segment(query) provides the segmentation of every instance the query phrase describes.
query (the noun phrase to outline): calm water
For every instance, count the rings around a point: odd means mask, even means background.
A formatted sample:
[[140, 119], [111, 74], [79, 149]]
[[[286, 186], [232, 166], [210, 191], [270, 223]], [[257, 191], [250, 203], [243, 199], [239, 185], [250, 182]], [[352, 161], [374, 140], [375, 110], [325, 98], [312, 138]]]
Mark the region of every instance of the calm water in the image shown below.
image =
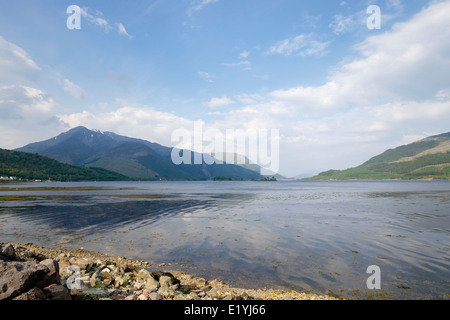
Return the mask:
[[[450, 299], [450, 182], [431, 181], [327, 182], [280, 181], [276, 182], [132, 182], [90, 183], [37, 183], [0, 186], [0, 241], [33, 242], [41, 245], [70, 248], [76, 247], [158, 263], [171, 263], [170, 269], [182, 270], [208, 278], [217, 278], [236, 286], [251, 288], [268, 287], [323, 293], [329, 290], [338, 294], [355, 298]], [[369, 265], [378, 265], [381, 271], [381, 290], [367, 290], [366, 281], [369, 276], [366, 272]]]

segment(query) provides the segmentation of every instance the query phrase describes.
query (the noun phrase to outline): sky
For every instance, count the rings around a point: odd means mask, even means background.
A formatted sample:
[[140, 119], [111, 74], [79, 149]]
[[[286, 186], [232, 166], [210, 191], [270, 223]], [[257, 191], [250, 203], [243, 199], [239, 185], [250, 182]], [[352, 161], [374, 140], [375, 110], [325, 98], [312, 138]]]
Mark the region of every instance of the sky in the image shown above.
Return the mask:
[[[193, 130], [195, 123], [223, 132], [227, 130], [279, 130], [279, 173], [285, 176], [310, 175], [326, 170], [353, 167], [386, 150], [433, 135], [450, 131], [450, 1], [386, 0], [343, 1], [281, 0], [133, 0], [84, 1], [80, 0], [0, 0], [0, 148], [12, 149], [50, 138], [79, 125], [90, 128], [148, 140], [168, 146], [177, 145], [171, 135], [178, 129]], [[66, 9], [73, 4], [80, 8], [80, 29], [69, 29], [66, 23], [73, 12]], [[379, 20], [368, 10], [373, 4], [380, 9]], [[379, 29], [367, 22], [380, 21]]]

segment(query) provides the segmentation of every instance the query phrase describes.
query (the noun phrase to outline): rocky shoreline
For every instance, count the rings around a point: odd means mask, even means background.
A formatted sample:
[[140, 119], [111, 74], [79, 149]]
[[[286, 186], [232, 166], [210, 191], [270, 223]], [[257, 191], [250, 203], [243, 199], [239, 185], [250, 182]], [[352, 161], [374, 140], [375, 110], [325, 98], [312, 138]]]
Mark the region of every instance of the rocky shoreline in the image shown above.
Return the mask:
[[290, 291], [265, 289], [245, 289], [231, 287], [218, 280], [208, 280], [178, 271], [169, 272], [153, 270], [154, 266], [148, 262], [101, 254], [85, 250], [81, 248], [72, 250], [42, 247], [31, 243], [0, 243], [0, 300], [134, 300], [334, 300], [343, 298], [334, 296]]

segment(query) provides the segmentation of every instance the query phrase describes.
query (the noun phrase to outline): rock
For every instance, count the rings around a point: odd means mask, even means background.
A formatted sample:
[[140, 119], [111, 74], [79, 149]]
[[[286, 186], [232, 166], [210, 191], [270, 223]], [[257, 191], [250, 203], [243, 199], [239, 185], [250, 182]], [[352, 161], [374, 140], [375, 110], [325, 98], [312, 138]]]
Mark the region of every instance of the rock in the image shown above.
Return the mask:
[[132, 295], [128, 296], [124, 299], [126, 300], [133, 301], [138, 299], [139, 298], [135, 295]]
[[0, 244], [0, 255], [5, 257], [10, 260], [15, 260], [16, 256], [14, 247], [10, 244], [4, 244], [6, 245]]
[[33, 287], [33, 288], [26, 292], [14, 298], [13, 300], [46, 300], [47, 298], [46, 294], [39, 288], [37, 287]]
[[205, 285], [207, 286], [203, 286], [199, 288], [199, 290], [205, 292], [205, 293], [209, 292], [212, 288], [212, 286], [210, 285]]
[[138, 281], [134, 283], [133, 288], [135, 290], [143, 290], [141, 289], [145, 288], [145, 283], [140, 281]]
[[162, 286], [157, 292], [159, 295], [167, 298], [172, 299], [176, 294], [175, 290], [166, 286]]
[[149, 300], [148, 296], [143, 294], [141, 294], [136, 298], [139, 300]]
[[33, 261], [19, 262], [14, 261], [8, 262], [4, 261], [0, 261], [0, 300], [7, 299], [11, 299], [19, 295], [28, 291], [36, 285], [40, 281], [44, 280], [49, 270], [45, 265], [39, 264]]
[[140, 279], [147, 280], [147, 279], [152, 277], [151, 273], [148, 270], [144, 269], [140, 269], [137, 275], [137, 279]]
[[173, 298], [173, 300], [188, 300], [190, 299], [185, 296], [186, 295], [180, 294], [176, 294]]
[[215, 299], [219, 297], [219, 295], [216, 289], [215, 288], [211, 288], [213, 289], [209, 290], [208, 294], [210, 298], [211, 297], [213, 299]]
[[165, 286], [169, 287], [171, 283], [171, 279], [172, 280], [169, 276], [162, 276], [159, 278], [159, 282], [161, 287]]
[[66, 279], [72, 275], [73, 273], [73, 271], [69, 269], [71, 265], [69, 258], [65, 257], [61, 257], [63, 258], [59, 258], [58, 262], [59, 268], [59, 274], [60, 278], [62, 278]]
[[238, 299], [243, 300], [251, 300], [251, 297], [246, 293], [248, 292], [243, 292], [238, 298]]
[[112, 272], [110, 268], [109, 270], [109, 268], [105, 266], [103, 269], [99, 269], [101, 270], [101, 273], [106, 274], [110, 274]]
[[188, 295], [188, 297], [192, 300], [201, 300], [201, 299], [198, 294], [194, 292], [190, 292]]
[[80, 269], [85, 270], [89, 270], [92, 266], [93, 264], [91, 259], [87, 258], [78, 258], [74, 257], [69, 259], [70, 264], [73, 265], [78, 266]]
[[72, 300], [69, 290], [65, 287], [61, 285], [57, 284], [53, 284], [43, 289], [44, 292], [50, 300]]
[[99, 272], [94, 272], [91, 276], [89, 282], [91, 287], [95, 287], [96, 286], [98, 281], [100, 281], [101, 277], [101, 274], [97, 273]]
[[209, 284], [208, 281], [203, 278], [196, 277], [192, 279], [198, 284], [196, 285], [199, 287], [203, 287], [208, 285]]
[[120, 275], [115, 277], [114, 282], [116, 288], [120, 287], [124, 287], [124, 286], [128, 285], [128, 280], [125, 278], [127, 277], [121, 276]]
[[156, 292], [151, 292], [149, 295], [150, 300], [162, 300], [162, 297]]
[[51, 259], [47, 259], [42, 261], [38, 264], [46, 266], [49, 271], [44, 278], [44, 279], [37, 284], [38, 287], [43, 288], [55, 283], [60, 284], [59, 266], [57, 262]]
[[98, 299], [103, 298], [107, 297], [107, 294], [103, 289], [99, 288], [90, 288], [85, 290], [84, 290], [77, 293], [76, 295], [76, 299], [83, 300], [100, 300]]
[[162, 272], [158, 271], [156, 272], [152, 272], [152, 277], [159, 281], [161, 286], [163, 286], [162, 285], [161, 281], [169, 286], [177, 284], [180, 284], [180, 280], [175, 277], [174, 276], [174, 275], [168, 272]]
[[151, 277], [146, 280], [145, 289], [150, 289], [152, 291], [157, 291], [157, 290], [160, 286], [160, 285], [159, 281], [158, 281], [152, 277]]

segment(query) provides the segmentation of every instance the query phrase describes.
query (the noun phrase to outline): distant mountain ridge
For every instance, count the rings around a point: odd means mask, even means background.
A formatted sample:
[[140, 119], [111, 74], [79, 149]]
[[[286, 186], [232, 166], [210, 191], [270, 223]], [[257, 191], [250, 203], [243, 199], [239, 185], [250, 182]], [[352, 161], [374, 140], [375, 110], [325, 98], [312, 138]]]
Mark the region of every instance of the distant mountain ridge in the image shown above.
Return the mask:
[[103, 132], [96, 130], [92, 130], [79, 126], [50, 139], [29, 144], [15, 150], [23, 152], [35, 153], [72, 165], [84, 167], [98, 167], [118, 173], [131, 178], [183, 180], [196, 180], [211, 179], [218, 177], [237, 178], [247, 180], [260, 178], [260, 173], [234, 164], [215, 164], [209, 165], [205, 163], [199, 164], [185, 164], [175, 165], [171, 159], [172, 148], [148, 141], [119, 135], [112, 132]]
[[329, 170], [307, 179], [314, 180], [337, 180], [394, 179], [441, 179], [446, 180], [450, 179], [450, 132], [429, 137], [412, 143], [388, 150], [370, 159], [361, 165], [357, 167], [344, 170]]

